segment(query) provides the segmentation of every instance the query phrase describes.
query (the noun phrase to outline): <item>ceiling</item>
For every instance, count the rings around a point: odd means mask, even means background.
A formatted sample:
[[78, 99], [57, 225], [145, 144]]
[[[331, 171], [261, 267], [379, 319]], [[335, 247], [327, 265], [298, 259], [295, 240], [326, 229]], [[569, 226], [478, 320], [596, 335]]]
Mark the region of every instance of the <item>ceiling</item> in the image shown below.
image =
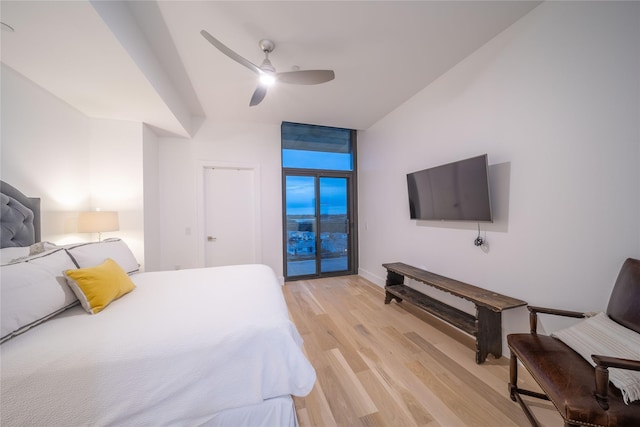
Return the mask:
[[[193, 134], [202, 118], [220, 121], [278, 123], [288, 121], [360, 129], [368, 128], [538, 5], [537, 1], [228, 1], [0, 1], [0, 19], [16, 30], [1, 32], [1, 59], [3, 63], [90, 117], [146, 122], [159, 133], [188, 137]], [[334, 69], [336, 80], [313, 86], [280, 84], [270, 89], [264, 101], [256, 107], [249, 107], [249, 101], [256, 86], [256, 75], [216, 49], [199, 34], [202, 28], [253, 64], [260, 64], [264, 56], [258, 45], [259, 39], [268, 38], [277, 44], [270, 58], [277, 71], [300, 69]]]

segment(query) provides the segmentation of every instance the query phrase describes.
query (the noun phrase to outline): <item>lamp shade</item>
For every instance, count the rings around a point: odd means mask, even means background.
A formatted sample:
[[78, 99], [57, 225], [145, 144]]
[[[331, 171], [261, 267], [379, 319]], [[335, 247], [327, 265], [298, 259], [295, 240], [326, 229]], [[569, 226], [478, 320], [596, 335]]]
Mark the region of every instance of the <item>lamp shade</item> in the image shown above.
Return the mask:
[[118, 212], [112, 211], [92, 211], [88, 212], [81, 212], [78, 217], [78, 232], [97, 233], [112, 231], [119, 231], [119, 225]]

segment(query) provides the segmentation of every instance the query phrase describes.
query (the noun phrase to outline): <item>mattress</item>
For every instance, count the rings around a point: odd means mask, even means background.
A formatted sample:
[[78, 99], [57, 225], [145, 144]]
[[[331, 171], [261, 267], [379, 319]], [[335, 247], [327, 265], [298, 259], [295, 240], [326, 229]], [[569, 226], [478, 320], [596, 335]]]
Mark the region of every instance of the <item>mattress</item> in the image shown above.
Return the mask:
[[136, 290], [114, 302], [100, 314], [89, 315], [79, 307], [72, 308], [25, 333], [2, 344], [1, 425], [200, 425], [212, 420], [212, 415], [226, 410], [259, 404], [268, 399], [289, 395], [304, 396], [310, 392], [315, 381], [315, 371], [302, 352], [302, 339], [289, 318], [280, 283], [271, 269], [263, 265], [236, 266], [133, 274]]

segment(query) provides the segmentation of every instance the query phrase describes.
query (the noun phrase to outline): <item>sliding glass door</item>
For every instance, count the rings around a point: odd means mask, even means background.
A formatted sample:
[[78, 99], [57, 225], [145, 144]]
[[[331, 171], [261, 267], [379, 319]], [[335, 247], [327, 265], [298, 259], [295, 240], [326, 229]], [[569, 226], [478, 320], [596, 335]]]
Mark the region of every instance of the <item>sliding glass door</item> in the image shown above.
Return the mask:
[[347, 275], [352, 269], [351, 254], [353, 245], [351, 237], [351, 224], [349, 196], [351, 193], [349, 177], [338, 174], [308, 173], [285, 174], [284, 182], [286, 233], [286, 251], [285, 276], [290, 279], [342, 273]]
[[347, 209], [348, 181], [346, 177], [319, 177], [320, 221], [320, 273], [349, 271], [349, 217]]
[[285, 276], [300, 276], [313, 275], [317, 273], [316, 252], [317, 221], [316, 208], [316, 178], [312, 176], [300, 176], [290, 175], [285, 177], [285, 185], [286, 233], [286, 269]]

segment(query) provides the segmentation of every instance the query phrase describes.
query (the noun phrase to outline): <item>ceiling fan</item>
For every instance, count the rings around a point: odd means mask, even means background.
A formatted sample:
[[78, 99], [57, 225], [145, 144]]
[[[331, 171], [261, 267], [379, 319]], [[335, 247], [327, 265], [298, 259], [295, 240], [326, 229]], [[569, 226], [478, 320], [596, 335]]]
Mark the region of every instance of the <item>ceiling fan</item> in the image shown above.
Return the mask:
[[275, 44], [270, 40], [264, 39], [259, 42], [259, 46], [265, 54], [265, 58], [261, 65], [258, 66], [245, 59], [213, 37], [206, 30], [201, 31], [202, 36], [223, 53], [232, 59], [256, 73], [260, 78], [259, 83], [250, 100], [250, 106], [258, 105], [262, 101], [266, 95], [268, 87], [275, 82], [291, 84], [312, 85], [324, 83], [334, 79], [335, 75], [334, 70], [301, 70], [285, 72], [277, 72], [269, 60], [269, 54], [275, 49]]

